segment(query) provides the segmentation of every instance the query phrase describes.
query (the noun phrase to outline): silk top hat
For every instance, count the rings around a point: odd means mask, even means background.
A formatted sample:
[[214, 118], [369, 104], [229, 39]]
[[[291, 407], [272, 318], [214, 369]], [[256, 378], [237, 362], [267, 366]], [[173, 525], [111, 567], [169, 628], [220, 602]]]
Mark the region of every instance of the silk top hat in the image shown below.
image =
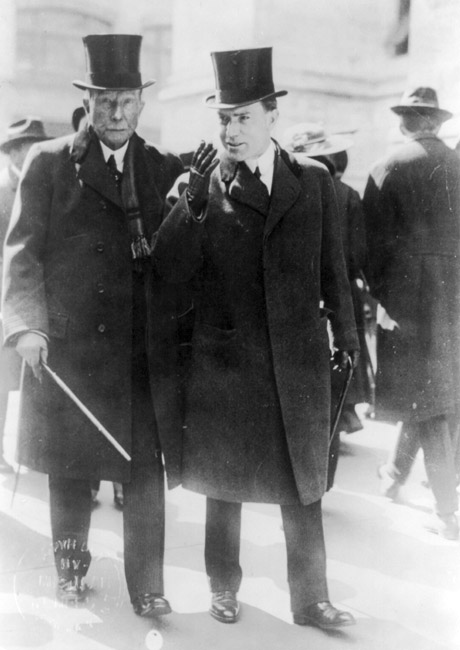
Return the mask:
[[145, 88], [155, 83], [152, 79], [142, 83], [139, 67], [142, 36], [138, 35], [111, 34], [103, 35], [89, 35], [83, 38], [86, 62], [86, 81], [75, 80], [72, 84], [81, 89], [108, 90], [132, 90]]
[[300, 123], [286, 130], [283, 136], [282, 141], [285, 149], [295, 154], [304, 154], [308, 157], [323, 156], [345, 151], [353, 145], [353, 140], [342, 135], [327, 135], [321, 123]]
[[0, 143], [0, 151], [5, 154], [8, 154], [11, 149], [25, 142], [38, 142], [50, 139], [45, 132], [43, 123], [39, 118], [28, 116], [9, 125], [6, 132], [6, 139]]
[[437, 94], [435, 90], [429, 87], [418, 87], [403, 93], [400, 104], [390, 107], [392, 111], [399, 115], [406, 114], [414, 111], [422, 115], [438, 115], [442, 121], [446, 121], [452, 117], [452, 113], [439, 107]]
[[206, 97], [206, 104], [212, 108], [232, 108], [248, 105], [262, 100], [287, 95], [287, 90], [275, 91], [272, 75], [272, 47], [258, 48], [229, 51], [220, 51], [211, 53], [215, 76], [216, 88], [215, 94]]

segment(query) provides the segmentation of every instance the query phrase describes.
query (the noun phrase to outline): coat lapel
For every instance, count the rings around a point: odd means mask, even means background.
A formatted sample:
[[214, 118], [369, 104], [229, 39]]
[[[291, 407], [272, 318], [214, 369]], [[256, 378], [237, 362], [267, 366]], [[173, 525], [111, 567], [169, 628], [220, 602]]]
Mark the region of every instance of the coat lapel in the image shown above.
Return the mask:
[[78, 179], [86, 184], [105, 197], [113, 203], [122, 208], [121, 198], [118, 190], [105, 162], [100, 145], [94, 137], [92, 137], [86, 154], [81, 162], [77, 173]]
[[226, 183], [230, 197], [248, 206], [265, 216], [268, 214], [270, 199], [264, 187], [251, 171], [246, 164], [233, 162], [228, 157], [224, 157], [221, 163], [221, 177], [224, 183]]
[[295, 175], [288, 166], [278, 151], [275, 162], [275, 166], [269, 210], [264, 229], [264, 236], [267, 237], [273, 230], [276, 225], [289, 210], [299, 197], [300, 191], [300, 185]]

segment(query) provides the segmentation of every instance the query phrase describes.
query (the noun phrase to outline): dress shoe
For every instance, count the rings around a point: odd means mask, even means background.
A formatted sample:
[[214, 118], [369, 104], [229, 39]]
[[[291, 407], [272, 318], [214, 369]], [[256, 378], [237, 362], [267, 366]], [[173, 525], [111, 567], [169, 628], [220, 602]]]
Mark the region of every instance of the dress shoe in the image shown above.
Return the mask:
[[6, 461], [3, 456], [0, 456], [0, 474], [10, 474], [14, 473], [14, 470], [12, 466], [8, 463]]
[[58, 600], [64, 604], [71, 605], [81, 602], [87, 599], [90, 590], [80, 577], [75, 577], [73, 578], [59, 578], [56, 591], [56, 596]]
[[211, 606], [209, 610], [212, 617], [221, 622], [226, 623], [234, 623], [239, 619], [240, 608], [235, 592], [230, 591], [212, 592]]
[[324, 601], [309, 606], [301, 613], [294, 613], [293, 618], [295, 624], [313, 626], [326, 630], [335, 629], [342, 627], [353, 625], [357, 622], [350, 613], [336, 609], [329, 601]]
[[391, 469], [387, 464], [383, 464], [378, 467], [377, 472], [378, 476], [380, 479], [380, 493], [384, 496], [392, 500], [397, 500], [401, 486], [401, 484], [395, 476], [393, 471]]
[[132, 602], [134, 612], [139, 616], [147, 618], [152, 618], [169, 614], [172, 611], [169, 602], [161, 594], [146, 593], [148, 594], [143, 594], [135, 598]]
[[454, 541], [459, 539], [459, 526], [456, 514], [442, 515], [435, 514], [426, 525], [425, 528], [431, 532], [433, 532], [448, 540], [452, 540]]

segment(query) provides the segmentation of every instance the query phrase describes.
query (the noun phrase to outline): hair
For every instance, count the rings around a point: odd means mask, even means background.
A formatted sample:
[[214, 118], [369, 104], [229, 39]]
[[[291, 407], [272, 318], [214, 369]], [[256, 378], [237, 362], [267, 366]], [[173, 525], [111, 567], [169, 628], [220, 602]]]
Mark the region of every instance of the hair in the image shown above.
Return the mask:
[[435, 132], [442, 125], [442, 121], [437, 114], [424, 114], [415, 110], [403, 113], [401, 116], [401, 123], [406, 130], [410, 133], [426, 132], [431, 133]]
[[276, 110], [278, 106], [276, 98], [268, 98], [260, 101], [265, 111], [268, 112]]

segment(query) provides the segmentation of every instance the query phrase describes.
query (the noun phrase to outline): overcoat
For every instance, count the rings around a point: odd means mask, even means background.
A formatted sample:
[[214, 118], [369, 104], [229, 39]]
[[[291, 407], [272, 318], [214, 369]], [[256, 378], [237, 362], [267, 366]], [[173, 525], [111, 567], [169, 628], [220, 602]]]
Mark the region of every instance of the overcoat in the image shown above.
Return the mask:
[[191, 366], [186, 383], [185, 429], [183, 457], [183, 486], [211, 497], [236, 502], [313, 503], [322, 497], [326, 483], [330, 405], [329, 347], [325, 319], [320, 317], [321, 298], [329, 312], [337, 346], [342, 349], [358, 349], [349, 285], [345, 269], [335, 195], [330, 177], [324, 166], [312, 161], [301, 166], [283, 150], [277, 149], [271, 197], [244, 163], [236, 164], [224, 156], [212, 175], [206, 217], [201, 224], [192, 219], [184, 194], [159, 228], [153, 256], [157, 271], [171, 281], [196, 280], [196, 319], [193, 333]]
[[375, 166], [368, 180], [364, 196], [364, 204], [369, 254], [367, 276], [373, 293], [399, 327], [392, 331], [378, 330], [378, 368], [376, 380], [376, 410], [378, 416], [405, 421], [422, 421], [438, 415], [458, 414], [460, 379], [460, 259], [460, 162], [457, 155], [435, 136], [429, 134], [414, 139]]
[[[133, 329], [137, 326], [133, 314], [133, 271], [128, 224], [119, 193], [104, 161], [99, 141], [93, 136], [83, 159], [76, 164], [73, 157], [75, 135], [38, 144], [31, 149], [19, 188], [5, 248], [4, 305], [5, 338], [8, 342], [23, 329], [41, 330], [50, 338], [48, 364], [130, 454], [132, 428], [131, 381]], [[39, 471], [75, 478], [129, 481], [131, 465], [117, 452], [45, 373], [41, 384], [26, 370], [20, 412], [18, 462]], [[148, 307], [148, 347], [152, 362], [151, 379], [157, 424], [170, 481], [176, 485], [179, 476], [180, 448], [171, 441], [180, 442], [181, 421], [172, 373], [164, 371], [170, 360], [162, 358], [163, 341], [168, 339], [175, 306], [172, 296], [154, 276], [150, 265], [143, 278]], [[140, 208], [147, 236], [150, 240], [162, 221], [166, 194], [183, 168], [178, 157], [158, 149], [133, 134], [128, 147], [133, 148], [134, 174]]]
[[[19, 179], [11, 166], [7, 166], [0, 173], [0, 270], [3, 265], [3, 245], [6, 236]], [[14, 349], [8, 348], [2, 348], [0, 351], [0, 393], [4, 393], [10, 391], [19, 389], [20, 374], [21, 368], [21, 359]], [[1, 316], [0, 319], [0, 341], [3, 341], [3, 324]]]

